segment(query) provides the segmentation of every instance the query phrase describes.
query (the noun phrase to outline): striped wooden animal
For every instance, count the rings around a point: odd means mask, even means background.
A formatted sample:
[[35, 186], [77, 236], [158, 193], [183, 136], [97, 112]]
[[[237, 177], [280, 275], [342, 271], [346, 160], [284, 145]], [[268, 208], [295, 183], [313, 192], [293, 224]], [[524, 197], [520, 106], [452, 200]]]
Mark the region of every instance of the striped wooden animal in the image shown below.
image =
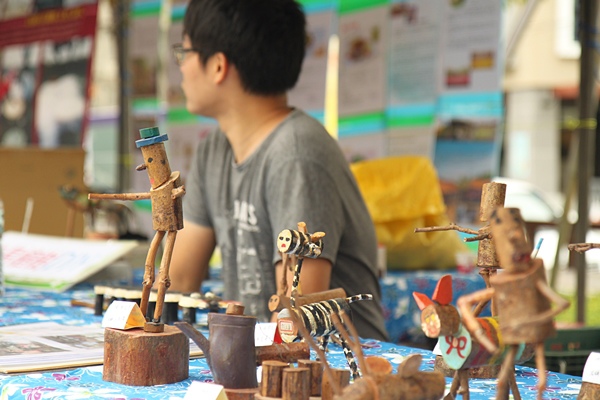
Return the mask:
[[[372, 300], [373, 296], [370, 294], [360, 294], [343, 298], [331, 299], [315, 303], [307, 304], [300, 307], [283, 309], [278, 315], [277, 320], [279, 332], [281, 337], [284, 342], [293, 342], [301, 339], [300, 331], [294, 321], [297, 320], [301, 321], [308, 331], [311, 337], [316, 338], [321, 338], [320, 348], [325, 352], [330, 335], [338, 333], [332, 319], [332, 315], [337, 314], [342, 321], [342, 324], [345, 324], [340, 315], [342, 314], [351, 319], [351, 310], [349, 305], [355, 301]], [[346, 358], [354, 378], [360, 377], [355, 359], [349, 346], [341, 336], [340, 341]], [[292, 317], [291, 313], [295, 313], [296, 318]]]

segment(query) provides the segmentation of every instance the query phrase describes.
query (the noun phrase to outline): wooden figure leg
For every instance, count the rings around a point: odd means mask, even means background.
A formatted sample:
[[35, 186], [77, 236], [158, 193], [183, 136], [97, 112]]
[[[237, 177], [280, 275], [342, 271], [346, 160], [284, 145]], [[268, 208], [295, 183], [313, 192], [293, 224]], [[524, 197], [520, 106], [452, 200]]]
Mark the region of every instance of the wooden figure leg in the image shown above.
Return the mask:
[[514, 361], [516, 353], [518, 349], [518, 345], [510, 345], [509, 349], [506, 355], [503, 363], [501, 369], [500, 373], [498, 377], [497, 389], [497, 393], [496, 400], [508, 400], [509, 396], [509, 375], [512, 371], [514, 374]]
[[163, 255], [159, 271], [157, 301], [154, 315], [153, 322], [159, 323], [163, 308], [165, 295], [166, 291], [170, 285], [169, 274], [169, 268], [173, 249], [177, 233], [177, 231], [168, 231]]
[[462, 395], [462, 399], [465, 400], [469, 400], [470, 396], [469, 389], [469, 372], [468, 368], [463, 370], [459, 370], [459, 374], [460, 386], [458, 392], [458, 393]]
[[456, 370], [453, 378], [449, 392], [444, 398], [444, 400], [454, 400], [456, 397], [458, 390], [460, 386], [460, 379], [459, 370]]
[[536, 360], [536, 367], [538, 371], [538, 392], [537, 399], [540, 400], [543, 398], [543, 395], [546, 388], [547, 379], [546, 370], [546, 366], [544, 348], [544, 342], [536, 344], [535, 354]]
[[[161, 242], [165, 234], [165, 231], [157, 231], [151, 243], [145, 262], [145, 269], [143, 283], [142, 296], [140, 306], [143, 315], [146, 317], [150, 292], [154, 283], [155, 273], [155, 265], [156, 255]], [[149, 317], [145, 319], [149, 320]]]
[[292, 308], [296, 308], [295, 299], [298, 294], [299, 296], [298, 290], [300, 278], [300, 274], [302, 266], [303, 261], [303, 257], [298, 257], [297, 262], [295, 266], [290, 299], [290, 304]]
[[519, 390], [516, 382], [516, 378], [514, 368], [513, 369], [509, 375], [509, 384], [514, 400], [521, 400], [521, 398]]
[[343, 337], [340, 337], [340, 339], [344, 353], [345, 357], [347, 360], [349, 366], [352, 373], [353, 379], [357, 379], [360, 378], [360, 373], [359, 373], [357, 365], [356, 360], [348, 344]]

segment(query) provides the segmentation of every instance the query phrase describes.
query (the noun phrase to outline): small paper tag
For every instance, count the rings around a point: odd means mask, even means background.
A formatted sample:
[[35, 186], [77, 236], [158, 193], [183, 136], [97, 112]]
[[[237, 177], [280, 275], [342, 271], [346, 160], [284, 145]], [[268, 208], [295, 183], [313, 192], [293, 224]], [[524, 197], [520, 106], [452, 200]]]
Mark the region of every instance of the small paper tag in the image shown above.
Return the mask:
[[600, 386], [600, 353], [596, 352], [591, 352], [586, 361], [583, 372], [582, 377], [582, 382], [586, 382], [590, 383], [599, 384]]
[[227, 396], [222, 385], [211, 383], [201, 382], [197, 381], [193, 381], [187, 390], [184, 400], [194, 400], [198, 399], [215, 400], [228, 400]]
[[145, 323], [145, 319], [137, 303], [129, 301], [113, 301], [108, 308], [103, 318], [102, 323], [102, 328], [112, 328], [125, 330], [133, 328], [143, 327]]
[[277, 323], [274, 322], [270, 323], [262, 323], [256, 324], [255, 329], [255, 346], [268, 346], [274, 343], [275, 336], [277, 329]]

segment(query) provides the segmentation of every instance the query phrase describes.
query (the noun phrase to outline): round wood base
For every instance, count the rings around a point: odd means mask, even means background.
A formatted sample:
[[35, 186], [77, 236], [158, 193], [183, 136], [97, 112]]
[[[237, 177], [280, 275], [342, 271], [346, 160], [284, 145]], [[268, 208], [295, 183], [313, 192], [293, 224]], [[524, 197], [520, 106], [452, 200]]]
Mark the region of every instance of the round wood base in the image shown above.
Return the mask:
[[[497, 378], [500, 371], [501, 365], [492, 365], [488, 366], [484, 366], [480, 367], [469, 368], [469, 378], [475, 378], [490, 379]], [[434, 370], [441, 372], [447, 377], [454, 377], [455, 370], [450, 368], [445, 361], [441, 355], [436, 355], [434, 367]]]
[[189, 341], [185, 334], [175, 327], [166, 325], [163, 333], [151, 333], [145, 332], [141, 329], [121, 330], [106, 328], [104, 338], [104, 357], [103, 380], [131, 386], [147, 386], [167, 384], [181, 381], [189, 378]]

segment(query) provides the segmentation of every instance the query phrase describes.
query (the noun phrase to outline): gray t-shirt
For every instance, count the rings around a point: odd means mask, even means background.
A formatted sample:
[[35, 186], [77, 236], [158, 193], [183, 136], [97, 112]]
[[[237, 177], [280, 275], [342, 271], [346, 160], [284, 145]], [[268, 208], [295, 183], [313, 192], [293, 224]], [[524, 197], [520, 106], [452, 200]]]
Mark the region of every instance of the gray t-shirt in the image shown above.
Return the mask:
[[310, 233], [320, 231], [326, 232], [322, 256], [333, 263], [330, 288], [344, 288], [348, 296], [363, 293], [373, 294], [375, 300], [352, 303], [353, 320], [361, 337], [387, 340], [380, 302], [380, 292], [376, 269], [376, 239], [373, 224], [352, 174], [338, 144], [327, 132], [319, 122], [298, 110], [294, 110], [266, 139], [252, 155], [241, 164], [235, 164], [232, 150], [224, 134], [217, 129], [200, 143], [185, 185], [184, 208], [185, 219], [214, 229], [222, 256], [225, 299], [240, 300], [245, 306], [247, 314], [256, 316], [265, 321], [269, 319], [268, 300], [276, 291], [274, 264], [281, 259], [276, 247], [277, 235], [284, 229], [297, 229], [297, 222], [305, 222]]

